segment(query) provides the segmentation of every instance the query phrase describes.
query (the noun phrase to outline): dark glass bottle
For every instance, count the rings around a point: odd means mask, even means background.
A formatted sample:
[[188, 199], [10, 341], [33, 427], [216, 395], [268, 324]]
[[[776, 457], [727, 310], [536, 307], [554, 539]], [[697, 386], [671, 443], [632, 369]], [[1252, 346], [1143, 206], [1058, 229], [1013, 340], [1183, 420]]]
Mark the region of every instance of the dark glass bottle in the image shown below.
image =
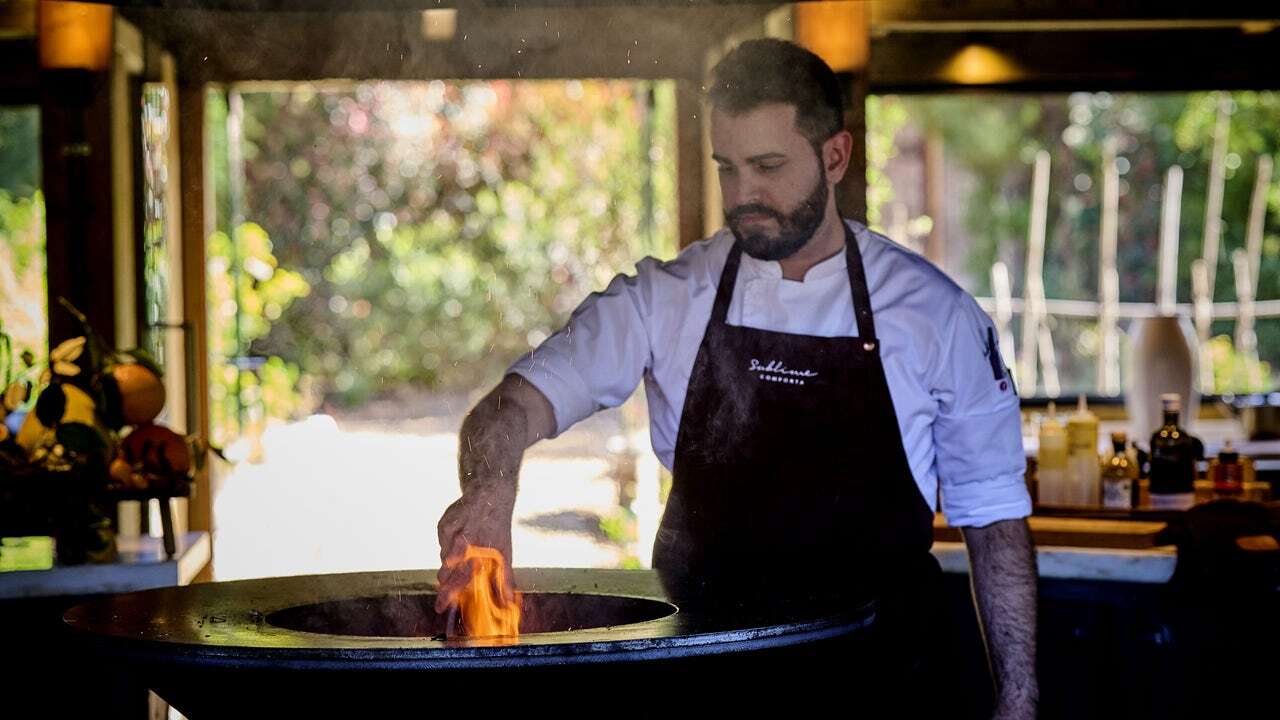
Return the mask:
[[1194, 485], [1199, 442], [1178, 425], [1182, 398], [1177, 394], [1161, 395], [1164, 418], [1163, 425], [1153, 434], [1150, 447], [1150, 499], [1152, 507], [1168, 509], [1185, 509], [1194, 505]]

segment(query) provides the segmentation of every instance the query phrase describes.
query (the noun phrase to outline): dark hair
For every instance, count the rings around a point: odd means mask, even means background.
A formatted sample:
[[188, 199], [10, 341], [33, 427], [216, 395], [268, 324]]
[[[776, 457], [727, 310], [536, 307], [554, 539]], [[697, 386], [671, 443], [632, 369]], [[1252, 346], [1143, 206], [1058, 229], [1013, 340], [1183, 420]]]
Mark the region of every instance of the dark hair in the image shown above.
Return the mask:
[[756, 39], [743, 42], [722, 59], [712, 71], [712, 83], [707, 94], [713, 106], [735, 115], [747, 112], [767, 103], [781, 103], [793, 105], [796, 109], [797, 129], [816, 147], [843, 128], [843, 101], [839, 82], [834, 72], [819, 56], [796, 44], [776, 39]]

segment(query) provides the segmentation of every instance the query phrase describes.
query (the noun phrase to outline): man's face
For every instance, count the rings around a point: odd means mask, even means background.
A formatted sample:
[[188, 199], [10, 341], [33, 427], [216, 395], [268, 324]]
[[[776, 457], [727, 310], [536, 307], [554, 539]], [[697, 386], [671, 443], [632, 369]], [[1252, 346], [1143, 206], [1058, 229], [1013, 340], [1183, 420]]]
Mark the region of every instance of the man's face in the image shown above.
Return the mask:
[[796, 108], [787, 104], [767, 104], [737, 116], [713, 108], [711, 123], [713, 158], [718, 164], [726, 223], [746, 253], [762, 260], [780, 260], [791, 256], [807, 243], [821, 224], [828, 205], [829, 188], [818, 157], [808, 139], [797, 130], [795, 122]]

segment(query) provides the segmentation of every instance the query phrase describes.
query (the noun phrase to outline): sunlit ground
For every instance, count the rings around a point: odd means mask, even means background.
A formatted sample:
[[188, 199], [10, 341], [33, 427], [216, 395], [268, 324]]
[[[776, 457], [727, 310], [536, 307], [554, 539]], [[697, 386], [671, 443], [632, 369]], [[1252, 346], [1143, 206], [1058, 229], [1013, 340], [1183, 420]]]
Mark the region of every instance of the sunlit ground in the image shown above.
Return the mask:
[[[440, 554], [435, 525], [446, 507], [458, 497], [456, 429], [461, 418], [434, 419], [444, 422], [381, 420], [338, 421], [327, 415], [314, 415], [302, 421], [271, 426], [262, 434], [260, 462], [241, 460], [227, 473], [215, 501], [214, 572], [218, 580], [304, 574], [438, 567]], [[617, 419], [597, 416], [554, 440], [541, 443], [526, 455], [513, 525], [513, 560], [517, 567], [618, 567], [629, 554], [647, 561], [652, 542], [617, 543], [600, 530], [599, 519], [618, 516], [617, 485], [610, 477], [605, 445], [618, 431]], [[656, 521], [656, 502], [642, 503], [642, 532]], [[233, 456], [249, 454], [247, 442], [229, 448]], [[657, 472], [653, 465], [644, 465], [646, 472]], [[643, 452], [652, 457], [646, 441]]]

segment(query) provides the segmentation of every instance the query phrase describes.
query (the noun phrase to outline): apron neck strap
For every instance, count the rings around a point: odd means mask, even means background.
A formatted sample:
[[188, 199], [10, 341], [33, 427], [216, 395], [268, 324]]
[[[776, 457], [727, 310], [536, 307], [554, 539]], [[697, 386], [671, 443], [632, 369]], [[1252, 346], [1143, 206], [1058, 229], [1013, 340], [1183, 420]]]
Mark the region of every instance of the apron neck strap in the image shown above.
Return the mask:
[[731, 248], [720, 278], [712, 314], [712, 321], [722, 324], [726, 322], [727, 314], [734, 290], [742, 253], [741, 247], [736, 240]]
[[846, 223], [842, 222], [846, 240], [846, 262], [859, 337], [871, 341], [875, 340], [876, 334], [864, 267], [856, 236]]
[[[875, 340], [876, 334], [862, 259], [856, 237], [847, 224], [841, 221], [844, 230], [846, 243], [846, 263], [857, 324], [859, 337], [868, 340]], [[735, 239], [720, 277], [711, 319], [722, 324], [726, 321], [729, 306], [732, 299], [743, 250]]]

